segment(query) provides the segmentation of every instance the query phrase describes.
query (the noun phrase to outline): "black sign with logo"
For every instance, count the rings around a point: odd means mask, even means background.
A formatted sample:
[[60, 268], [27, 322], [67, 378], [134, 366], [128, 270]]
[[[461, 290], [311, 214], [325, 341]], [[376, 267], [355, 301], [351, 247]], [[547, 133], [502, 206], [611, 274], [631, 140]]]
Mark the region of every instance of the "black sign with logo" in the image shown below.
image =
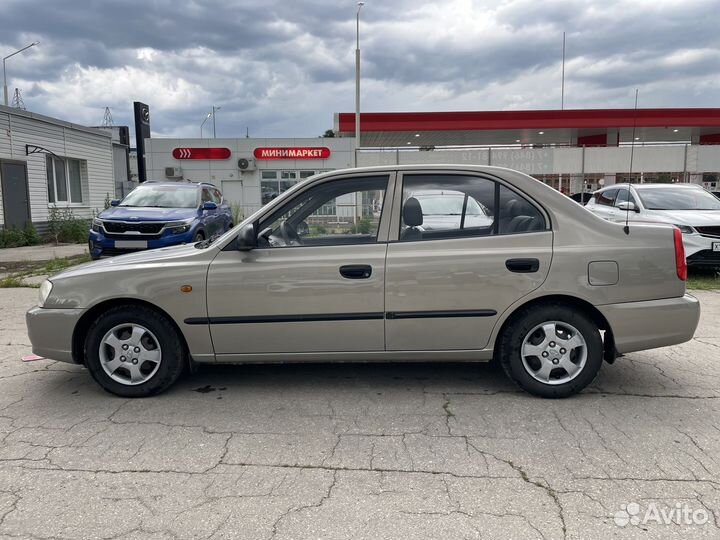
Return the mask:
[[147, 180], [145, 162], [144, 158], [145, 154], [144, 142], [146, 138], [150, 138], [151, 134], [150, 129], [150, 121], [149, 106], [140, 102], [134, 102], [134, 115], [137, 155], [138, 173], [139, 181], [144, 182]]

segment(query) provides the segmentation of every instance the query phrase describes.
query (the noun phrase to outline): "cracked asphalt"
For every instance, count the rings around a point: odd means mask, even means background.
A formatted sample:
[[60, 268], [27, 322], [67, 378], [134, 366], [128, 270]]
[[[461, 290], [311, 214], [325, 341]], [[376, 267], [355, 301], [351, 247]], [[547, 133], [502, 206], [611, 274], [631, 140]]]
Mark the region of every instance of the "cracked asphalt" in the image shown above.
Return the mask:
[[[100, 390], [81, 367], [47, 361], [19, 362], [30, 351], [23, 313], [36, 302], [36, 289], [0, 289], [0, 538], [231, 538], [235, 539], [332, 538], [719, 538], [720, 532], [720, 371], [718, 365], [720, 293], [698, 292], [703, 312], [695, 340], [680, 346], [632, 354], [603, 367], [595, 383], [578, 397], [553, 401], [534, 398], [514, 388], [496, 367], [482, 364], [309, 365], [205, 367], [160, 397], [141, 400], [119, 399]], [[652, 506], [669, 512], [680, 504], [707, 517], [707, 523], [647, 520], [618, 525], [615, 514], [634, 502], [640, 509], [635, 522]]]

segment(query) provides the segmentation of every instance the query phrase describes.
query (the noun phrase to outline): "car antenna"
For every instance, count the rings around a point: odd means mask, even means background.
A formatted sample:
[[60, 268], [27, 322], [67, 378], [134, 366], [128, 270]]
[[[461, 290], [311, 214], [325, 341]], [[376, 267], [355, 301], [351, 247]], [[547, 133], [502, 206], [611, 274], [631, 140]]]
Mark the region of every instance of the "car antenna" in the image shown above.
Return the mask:
[[[630, 176], [629, 181], [631, 181], [632, 175], [634, 152], [635, 139], [637, 119], [638, 95], [638, 90], [636, 87], [633, 120], [633, 127], [632, 134], [629, 173]], [[629, 214], [630, 186], [629, 182], [627, 187], [628, 193], [628, 202], [626, 205], [626, 222], [623, 230], [627, 236], [630, 231], [629, 226]]]

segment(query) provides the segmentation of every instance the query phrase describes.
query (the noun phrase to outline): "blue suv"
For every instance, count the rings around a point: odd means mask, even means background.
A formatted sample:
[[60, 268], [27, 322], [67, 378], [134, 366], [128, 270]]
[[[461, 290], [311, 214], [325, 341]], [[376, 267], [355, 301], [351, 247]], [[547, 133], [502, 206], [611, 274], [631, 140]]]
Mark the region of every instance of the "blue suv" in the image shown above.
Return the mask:
[[222, 193], [213, 185], [206, 183], [160, 182], [149, 181], [142, 184], [129, 193], [123, 200], [113, 200], [110, 207], [101, 213], [93, 220], [89, 236], [89, 250], [92, 258], [97, 259], [104, 255], [116, 255], [144, 249], [151, 249], [209, 239], [228, 231], [233, 225], [231, 206], [223, 199]]

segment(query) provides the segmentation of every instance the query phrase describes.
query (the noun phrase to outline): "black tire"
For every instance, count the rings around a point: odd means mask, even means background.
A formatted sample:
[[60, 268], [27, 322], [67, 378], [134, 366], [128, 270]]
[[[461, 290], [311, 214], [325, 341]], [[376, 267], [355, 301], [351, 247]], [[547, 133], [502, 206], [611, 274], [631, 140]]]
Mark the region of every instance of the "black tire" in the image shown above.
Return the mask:
[[[182, 373], [187, 363], [184, 343], [173, 324], [163, 315], [149, 307], [133, 305], [113, 307], [99, 316], [91, 326], [85, 340], [85, 354], [86, 366], [94, 379], [102, 388], [111, 393], [123, 397], [147, 397], [161, 393], [175, 383]], [[124, 384], [111, 378], [101, 365], [100, 352], [100, 344], [105, 334], [115, 327], [127, 323], [140, 324], [155, 335], [161, 350], [161, 360], [156, 372], [147, 381], [137, 385]]]
[[[523, 389], [534, 395], [546, 398], [564, 398], [578, 393], [594, 380], [603, 362], [603, 345], [602, 338], [596, 324], [584, 313], [578, 309], [557, 303], [531, 306], [517, 313], [503, 331], [499, 339], [499, 360], [507, 376]], [[539, 381], [530, 374], [523, 363], [521, 350], [524, 339], [534, 328], [548, 321], [555, 321], [572, 325], [583, 337], [587, 346], [587, 357], [584, 365], [576, 376], [567, 382], [558, 384], [550, 384]]]
[[197, 231], [193, 238], [193, 242], [195, 243], [200, 241], [205, 240], [205, 235], [203, 231]]

